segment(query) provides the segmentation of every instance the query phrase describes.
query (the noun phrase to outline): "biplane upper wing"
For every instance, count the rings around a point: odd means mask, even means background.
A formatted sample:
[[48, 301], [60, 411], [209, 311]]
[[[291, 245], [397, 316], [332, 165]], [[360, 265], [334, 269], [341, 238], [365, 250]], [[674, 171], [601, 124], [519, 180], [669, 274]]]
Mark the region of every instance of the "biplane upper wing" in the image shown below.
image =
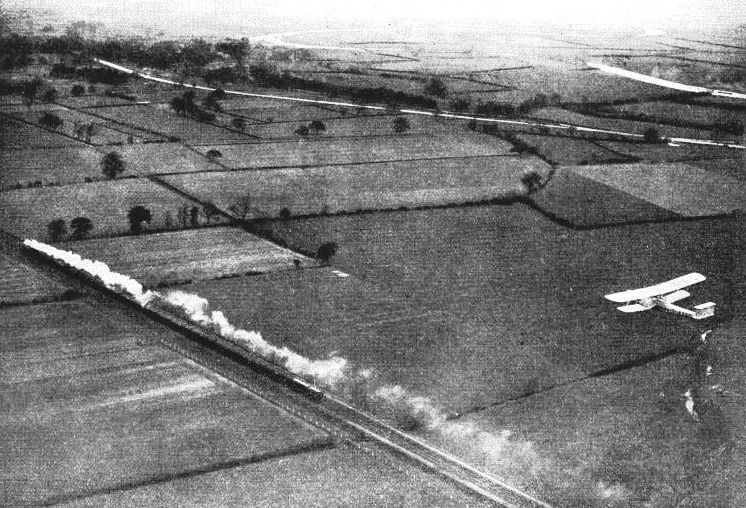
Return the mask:
[[630, 302], [675, 292], [685, 287], [704, 281], [706, 277], [698, 273], [695, 272], [652, 286], [610, 294], [605, 296], [606, 299], [617, 303]]

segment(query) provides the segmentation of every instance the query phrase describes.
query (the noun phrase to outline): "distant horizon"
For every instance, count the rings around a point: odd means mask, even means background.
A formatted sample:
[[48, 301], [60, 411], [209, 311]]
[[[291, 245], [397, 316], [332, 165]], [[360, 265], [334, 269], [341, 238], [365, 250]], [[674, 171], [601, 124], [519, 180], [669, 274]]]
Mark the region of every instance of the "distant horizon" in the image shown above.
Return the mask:
[[100, 24], [104, 32], [111, 35], [137, 34], [166, 37], [251, 37], [275, 32], [364, 27], [376, 29], [432, 26], [485, 28], [492, 24], [503, 24], [557, 27], [564, 29], [632, 31], [652, 35], [666, 31], [706, 33], [732, 29], [746, 24], [746, 2], [738, 0], [662, 0], [652, 3], [647, 0], [629, 0], [608, 5], [586, 0], [566, 2], [551, 2], [544, 0], [525, 0], [521, 2], [470, 0], [431, 3], [421, 0], [406, 3], [392, 0], [377, 0], [356, 4], [335, 0], [321, 0], [311, 3], [298, 0], [258, 1], [234, 0], [215, 1], [201, 0], [75, 0], [59, 0], [52, 3], [44, 0], [4, 0], [2, 4], [8, 10], [28, 10], [38, 17], [37, 22], [63, 25], [76, 21], [85, 21]]

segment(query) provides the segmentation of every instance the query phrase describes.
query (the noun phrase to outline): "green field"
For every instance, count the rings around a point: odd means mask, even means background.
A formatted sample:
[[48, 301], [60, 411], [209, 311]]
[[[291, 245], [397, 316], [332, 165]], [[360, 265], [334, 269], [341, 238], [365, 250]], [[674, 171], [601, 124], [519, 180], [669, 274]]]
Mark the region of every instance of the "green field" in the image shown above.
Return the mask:
[[193, 147], [204, 154], [211, 150], [217, 150], [223, 155], [218, 159], [221, 164], [233, 169], [263, 168], [336, 164], [357, 164], [367, 162], [420, 159], [451, 158], [509, 154], [512, 147], [509, 143], [499, 139], [466, 132], [458, 135], [433, 135], [411, 134], [387, 137], [365, 137], [350, 139], [328, 138], [324, 136], [317, 136], [286, 142], [239, 144], [233, 145], [205, 145]]
[[315, 261], [236, 228], [219, 227], [135, 236], [78, 241], [61, 244], [60, 248], [78, 253], [83, 257], [105, 262], [115, 271], [129, 275], [145, 285], [152, 286], [180, 282], [215, 278], [296, 268], [294, 261], [298, 259], [298, 267], [315, 266]]
[[47, 226], [52, 220], [63, 219], [69, 224], [72, 219], [85, 216], [93, 222], [93, 228], [89, 236], [98, 237], [119, 235], [129, 233], [128, 211], [135, 206], [144, 206], [152, 212], [152, 222], [142, 224], [145, 231], [152, 229], [158, 230], [176, 226], [176, 219], [184, 206], [193, 206], [191, 202], [145, 179], [124, 179], [56, 187], [47, 187], [4, 191], [0, 195], [0, 217], [3, 222], [3, 228], [18, 235], [43, 241], [49, 241]]
[[259, 217], [277, 217], [284, 207], [293, 215], [300, 215], [409, 207], [434, 206], [509, 198], [524, 192], [521, 177], [532, 170], [545, 175], [549, 170], [549, 166], [536, 157], [490, 156], [486, 157], [362, 164], [354, 166], [295, 168], [261, 171], [238, 171], [172, 175], [164, 177], [166, 181], [183, 191], [203, 201], [210, 201], [225, 209], [248, 197], [251, 202], [251, 215]]
[[566, 165], [628, 161], [632, 159], [605, 148], [592, 141], [570, 137], [519, 133], [514, 136], [536, 149], [539, 156], [555, 164]]

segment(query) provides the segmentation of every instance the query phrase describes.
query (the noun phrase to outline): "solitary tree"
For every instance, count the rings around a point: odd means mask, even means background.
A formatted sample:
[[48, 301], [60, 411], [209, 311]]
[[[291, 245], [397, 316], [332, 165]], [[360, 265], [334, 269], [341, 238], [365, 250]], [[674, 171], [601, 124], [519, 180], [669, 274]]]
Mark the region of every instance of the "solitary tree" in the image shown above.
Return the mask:
[[76, 97], [81, 96], [85, 93], [85, 89], [83, 85], [77, 84], [72, 87], [71, 91], [71, 95]]
[[302, 136], [306, 136], [309, 134], [309, 130], [307, 126], [303, 125], [302, 125], [295, 130], [295, 134]]
[[105, 176], [112, 179], [125, 171], [125, 164], [118, 152], [112, 151], [105, 155], [102, 160], [102, 171]]
[[85, 217], [77, 217], [71, 221], [72, 234], [72, 238], [78, 240], [86, 237], [89, 232], [93, 229], [93, 225], [91, 220]]
[[128, 217], [130, 224], [130, 229], [133, 234], [139, 234], [142, 229], [142, 223], [145, 222], [150, 223], [152, 219], [152, 215], [150, 211], [144, 207], [139, 205], [132, 207], [128, 213]]
[[662, 143], [663, 140], [658, 131], [658, 130], [653, 127], [650, 127], [644, 131], [643, 138], [646, 143]]
[[67, 227], [63, 219], [57, 219], [52, 221], [47, 225], [47, 229], [52, 242], [57, 242], [61, 240], [67, 233]]
[[58, 93], [56, 89], [52, 88], [50, 88], [44, 92], [43, 97], [42, 95], [42, 100], [47, 103], [51, 103], [55, 101], [58, 97]]
[[326, 130], [326, 126], [325, 125], [322, 121], [318, 120], [314, 120], [309, 124], [308, 129], [308, 131], [313, 134], [318, 134], [325, 131]]
[[228, 208], [231, 213], [237, 218], [241, 220], [246, 219], [249, 215], [251, 211], [251, 207], [252, 203], [250, 195], [245, 195], [239, 199]]
[[411, 125], [408, 119], [402, 116], [394, 118], [393, 124], [393, 128], [396, 133], [403, 133], [411, 129]]
[[244, 119], [237, 117], [236, 117], [232, 119], [231, 123], [233, 127], [241, 131], [245, 130], [246, 124], [246, 123]]
[[338, 246], [335, 242], [328, 242], [320, 246], [317, 252], [316, 257], [322, 261], [327, 262], [336, 254]]
[[539, 189], [541, 185], [542, 181], [541, 175], [535, 171], [530, 171], [522, 176], [521, 181], [524, 185], [528, 193], [530, 194]]
[[210, 161], [214, 161], [219, 158], [222, 157], [222, 153], [218, 150], [214, 149], [210, 149], [206, 154], [206, 156]]
[[45, 112], [41, 117], [39, 121], [40, 125], [47, 128], [56, 129], [63, 125], [63, 120], [58, 117], [58, 116], [54, 114], [49, 112]]
[[429, 80], [425, 87], [425, 92], [430, 95], [433, 95], [439, 97], [443, 97], [447, 94], [447, 90], [445, 84], [440, 78], [434, 77]]

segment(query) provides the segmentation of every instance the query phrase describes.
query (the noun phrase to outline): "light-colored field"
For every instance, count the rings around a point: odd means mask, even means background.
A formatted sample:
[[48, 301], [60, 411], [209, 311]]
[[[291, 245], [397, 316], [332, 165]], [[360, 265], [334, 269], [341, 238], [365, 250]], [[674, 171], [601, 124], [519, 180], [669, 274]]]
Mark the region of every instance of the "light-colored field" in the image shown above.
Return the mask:
[[135, 206], [143, 206], [152, 212], [152, 223], [143, 223], [143, 230], [171, 228], [177, 224], [175, 220], [183, 206], [193, 206], [189, 201], [145, 179], [124, 179], [64, 186], [11, 190], [0, 193], [0, 217], [3, 223], [3, 228], [18, 235], [43, 241], [49, 241], [47, 226], [52, 220], [63, 219], [69, 224], [72, 219], [85, 216], [93, 222], [93, 228], [89, 235], [95, 237], [125, 234], [129, 231], [128, 211]]
[[[318, 136], [336, 136], [340, 137], [359, 136], [394, 135], [393, 122], [395, 117], [386, 115], [356, 117], [324, 120], [326, 130]], [[421, 134], [450, 133], [463, 126], [466, 122], [456, 122], [447, 119], [439, 120], [430, 117], [415, 115], [406, 115], [412, 128], [407, 132]], [[299, 122], [291, 121], [249, 126], [246, 132], [264, 139], [281, 138], [291, 138], [298, 139], [302, 137], [294, 133], [302, 124], [307, 126], [309, 122]]]
[[142, 174], [179, 173], [220, 170], [223, 169], [220, 165], [212, 163], [204, 157], [183, 145], [176, 143], [150, 143], [146, 144], [125, 145], [110, 148], [119, 153], [122, 157], [128, 170]]
[[352, 166], [333, 166], [256, 171], [252, 170], [173, 175], [163, 177], [166, 181], [183, 191], [204, 201], [211, 201], [225, 209], [247, 196], [251, 199], [252, 215], [276, 217], [284, 207], [293, 215], [343, 212], [410, 207], [432, 206], [510, 198], [523, 191], [521, 177], [532, 170], [545, 175], [549, 170], [549, 166], [536, 157], [513, 157], [495, 156], [474, 158], [375, 163]]
[[[123, 144], [127, 143], [130, 137], [136, 142], [150, 141], [160, 139], [156, 136], [150, 135], [141, 131], [116, 124], [105, 119], [66, 108], [62, 108], [51, 111], [64, 123], [55, 131], [74, 138], [83, 140], [84, 136], [79, 136], [75, 133], [79, 128], [92, 124], [93, 128], [89, 143], [96, 145]], [[38, 125], [43, 112], [36, 113], [15, 113], [14, 116]]]
[[572, 167], [573, 171], [585, 177], [618, 189], [663, 208], [687, 217], [693, 217], [729, 213], [735, 210], [746, 211], [746, 185], [742, 182], [710, 173], [702, 169], [682, 163], [670, 163], [668, 164], [636, 164], [581, 166]]
[[61, 296], [68, 288], [29, 267], [0, 253], [0, 304], [16, 303], [37, 301]]
[[100, 315], [101, 309], [81, 304], [50, 305], [32, 308], [3, 309], [2, 377], [14, 381], [3, 385], [0, 398], [5, 415], [0, 423], [0, 443], [3, 447], [1, 505], [39, 505], [140, 484], [154, 483], [202, 471], [329, 446], [328, 435], [160, 346], [153, 346], [158, 337], [171, 333], [149, 324], [111, 314]]
[[365, 137], [350, 139], [328, 138], [324, 136], [313, 136], [296, 141], [229, 145], [214, 145], [194, 146], [204, 154], [213, 149], [221, 152], [220, 163], [232, 169], [281, 167], [332, 164], [354, 164], [366, 162], [438, 158], [447, 158], [493, 155], [509, 155], [511, 144], [497, 138], [468, 133], [460, 133], [452, 135], [434, 135], [406, 134], [388, 137]]
[[170, 111], [170, 107], [166, 105], [134, 105], [126, 107], [99, 108], [95, 110], [96, 114], [132, 126], [151, 130], [166, 136], [180, 139], [189, 142], [207, 142], [238, 141], [250, 139], [241, 133], [193, 120]]
[[38, 181], [45, 185], [50, 184], [61, 184], [75, 182], [82, 182], [86, 178], [99, 179], [104, 178], [100, 165], [103, 154], [90, 147], [82, 145], [78, 147], [56, 148], [44, 149], [40, 148], [32, 149], [0, 150], [0, 166], [2, 170], [0, 174], [0, 188], [6, 189], [17, 185], [24, 186]]
[[195, 280], [200, 280], [294, 268], [296, 259], [299, 267], [316, 265], [314, 261], [237, 228], [219, 227], [135, 236], [78, 241], [62, 244], [60, 248], [73, 251], [85, 258], [94, 259], [105, 262], [115, 271], [129, 275], [146, 285], [150, 286]]
[[39, 127], [10, 119], [4, 115], [0, 115], [0, 149], [56, 148], [65, 147], [83, 147], [87, 145], [74, 139], [43, 129]]

